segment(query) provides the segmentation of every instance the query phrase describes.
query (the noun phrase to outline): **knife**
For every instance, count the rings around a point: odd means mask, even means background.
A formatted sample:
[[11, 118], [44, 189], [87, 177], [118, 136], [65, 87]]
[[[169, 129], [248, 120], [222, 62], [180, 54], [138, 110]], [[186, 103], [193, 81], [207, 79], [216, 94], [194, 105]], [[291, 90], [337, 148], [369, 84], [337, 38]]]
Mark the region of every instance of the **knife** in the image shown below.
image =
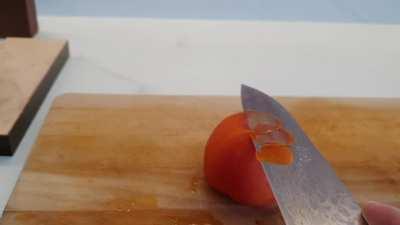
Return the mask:
[[[266, 162], [262, 162], [262, 166], [286, 225], [357, 225], [366, 224], [361, 215], [361, 209], [343, 183], [340, 181], [331, 167], [310, 140], [292, 116], [276, 101], [271, 97], [255, 89], [242, 84], [241, 91], [241, 96], [243, 108], [246, 113], [252, 111], [264, 113], [264, 116], [271, 115], [280, 120], [284, 128], [292, 134], [294, 138], [292, 149], [294, 157], [294, 161], [289, 165], [277, 165]], [[262, 146], [253, 139], [253, 144], [258, 152]], [[254, 122], [248, 117], [248, 123], [249, 127], [254, 126]]]

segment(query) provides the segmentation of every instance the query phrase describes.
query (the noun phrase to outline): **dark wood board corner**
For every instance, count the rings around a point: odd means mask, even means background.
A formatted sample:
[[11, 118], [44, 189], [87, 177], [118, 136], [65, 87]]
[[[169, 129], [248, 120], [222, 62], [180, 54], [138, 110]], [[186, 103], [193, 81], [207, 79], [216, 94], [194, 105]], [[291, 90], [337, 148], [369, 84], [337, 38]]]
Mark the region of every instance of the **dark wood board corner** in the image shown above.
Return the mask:
[[0, 37], [33, 37], [37, 33], [39, 29], [35, 4], [35, 0], [0, 0]]

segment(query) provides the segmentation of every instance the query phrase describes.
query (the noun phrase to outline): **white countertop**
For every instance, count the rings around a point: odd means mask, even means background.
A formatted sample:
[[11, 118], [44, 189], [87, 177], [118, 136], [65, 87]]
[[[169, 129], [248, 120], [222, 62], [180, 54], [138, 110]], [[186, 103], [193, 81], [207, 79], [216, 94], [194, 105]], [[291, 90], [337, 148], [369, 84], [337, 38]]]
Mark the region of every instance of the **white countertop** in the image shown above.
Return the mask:
[[40, 17], [40, 38], [69, 39], [71, 56], [30, 127], [14, 157], [0, 157], [0, 212], [4, 208], [50, 106], [55, 96], [68, 92], [166, 94], [207, 95], [239, 95], [239, 87], [242, 82], [274, 95], [309, 96], [400, 97], [400, 25], [383, 25], [283, 22], [174, 20], [62, 17]]

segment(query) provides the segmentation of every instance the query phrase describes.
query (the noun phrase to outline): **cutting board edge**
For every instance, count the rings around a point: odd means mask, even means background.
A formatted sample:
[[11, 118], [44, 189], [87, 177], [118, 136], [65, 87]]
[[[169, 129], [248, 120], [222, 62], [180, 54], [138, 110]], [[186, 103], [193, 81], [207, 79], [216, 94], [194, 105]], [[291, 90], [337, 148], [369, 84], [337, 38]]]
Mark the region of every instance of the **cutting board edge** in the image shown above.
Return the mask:
[[24, 107], [21, 114], [18, 118], [14, 123], [12, 127], [7, 134], [0, 136], [0, 156], [12, 156], [15, 152], [31, 123], [35, 117], [43, 102], [62, 69], [67, 61], [69, 57], [69, 45], [67, 40], [52, 40], [58, 42], [62, 47], [58, 54], [54, 59], [46, 73], [43, 78], [33, 92], [29, 98], [28, 103]]

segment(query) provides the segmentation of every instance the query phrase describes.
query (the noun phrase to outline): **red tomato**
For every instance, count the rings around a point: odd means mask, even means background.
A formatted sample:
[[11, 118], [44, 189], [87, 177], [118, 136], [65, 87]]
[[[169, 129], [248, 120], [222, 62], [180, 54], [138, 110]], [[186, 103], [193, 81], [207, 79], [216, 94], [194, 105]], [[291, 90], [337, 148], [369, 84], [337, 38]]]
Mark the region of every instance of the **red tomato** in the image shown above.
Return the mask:
[[[204, 161], [204, 171], [206, 179], [209, 185], [216, 190], [225, 194], [234, 200], [242, 204], [259, 207], [270, 207], [275, 205], [275, 201], [269, 184], [264, 174], [260, 160], [271, 160], [280, 163], [290, 163], [293, 159], [288, 147], [276, 144], [271, 144], [263, 146], [263, 150], [258, 155], [252, 142], [252, 138], [254, 138], [260, 133], [250, 130], [247, 124], [247, 118], [245, 113], [237, 113], [226, 118], [216, 127], [210, 137], [206, 146]], [[276, 129], [281, 130], [278, 126]], [[271, 133], [270, 129], [267, 133]]]

